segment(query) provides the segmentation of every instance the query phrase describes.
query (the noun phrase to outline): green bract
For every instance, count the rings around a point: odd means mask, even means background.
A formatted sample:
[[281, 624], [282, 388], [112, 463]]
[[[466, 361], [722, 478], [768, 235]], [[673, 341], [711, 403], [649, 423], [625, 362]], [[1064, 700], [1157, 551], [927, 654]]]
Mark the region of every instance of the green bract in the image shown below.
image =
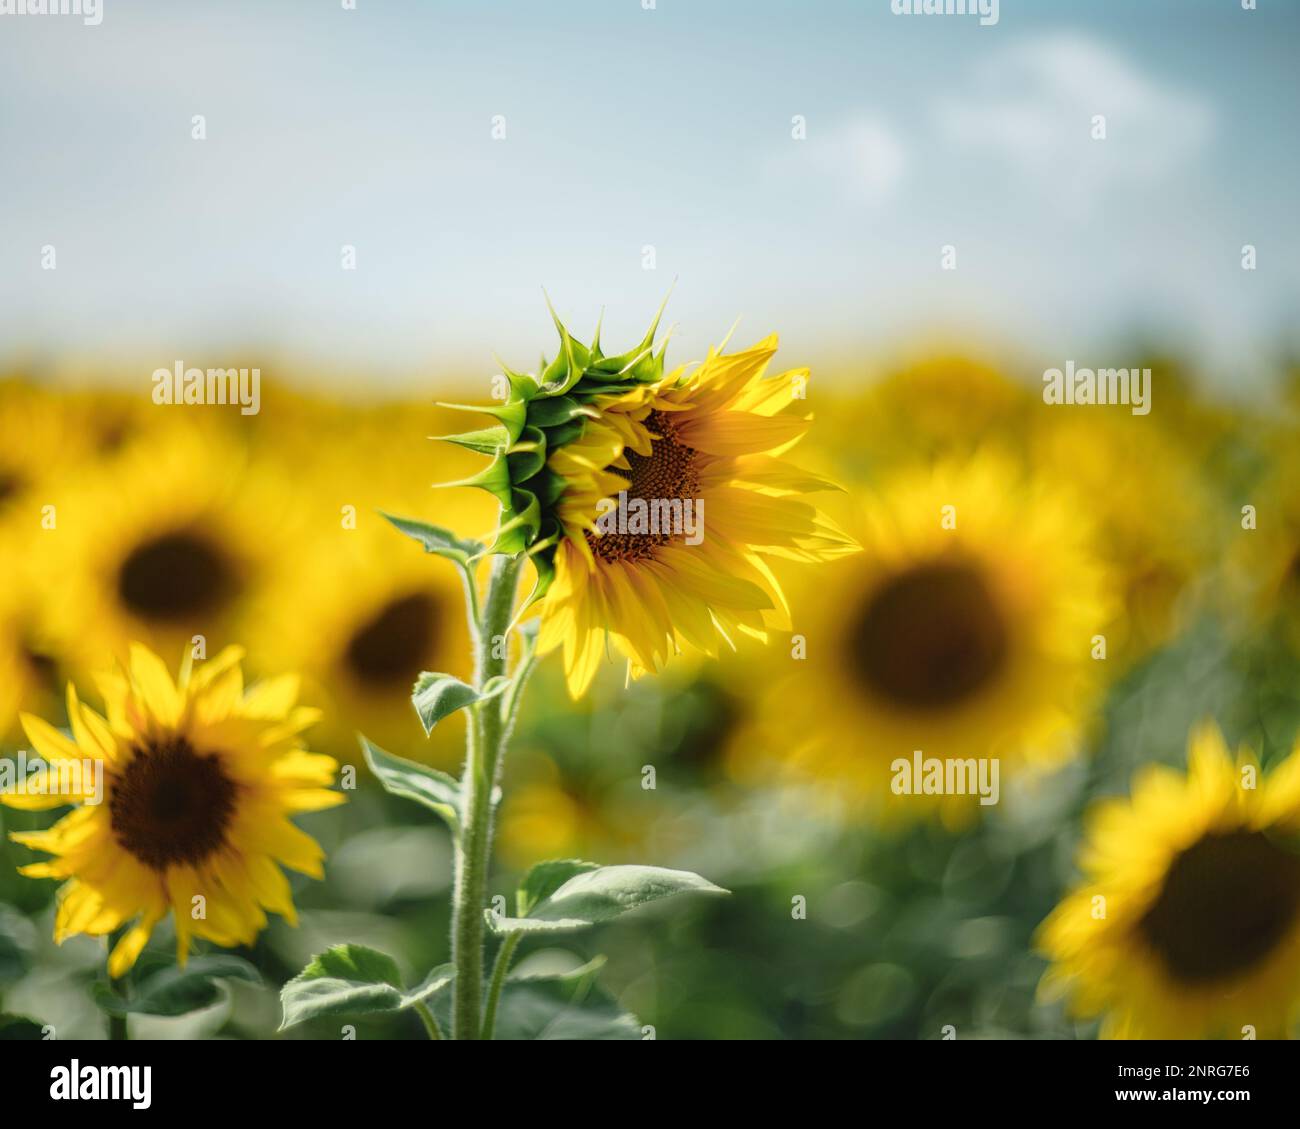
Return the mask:
[[489, 491], [502, 506], [496, 537], [488, 552], [507, 554], [529, 553], [538, 574], [529, 604], [543, 596], [554, 577], [554, 556], [561, 532], [554, 510], [565, 486], [547, 466], [550, 453], [582, 436], [587, 419], [597, 416], [592, 400], [662, 379], [666, 341], [656, 350], [654, 341], [663, 311], [662, 304], [641, 343], [618, 356], [605, 356], [601, 349], [599, 324], [590, 347], [575, 341], [551, 308], [560, 341], [560, 352], [551, 363], [542, 358], [541, 375], [515, 372], [502, 366], [511, 391], [503, 404], [488, 406], [445, 404], [441, 406], [493, 415], [500, 423], [488, 428], [438, 438], [493, 457], [492, 463], [472, 477], [445, 486], [475, 486]]

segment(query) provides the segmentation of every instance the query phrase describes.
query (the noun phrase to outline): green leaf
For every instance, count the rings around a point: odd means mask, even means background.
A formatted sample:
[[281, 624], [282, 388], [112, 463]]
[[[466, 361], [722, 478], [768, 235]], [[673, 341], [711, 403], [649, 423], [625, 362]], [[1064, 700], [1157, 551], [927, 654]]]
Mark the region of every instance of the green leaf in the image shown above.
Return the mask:
[[506, 688], [507, 682], [494, 683], [482, 692], [449, 674], [426, 672], [420, 675], [413, 688], [412, 700], [427, 736], [441, 720], [460, 709], [478, 702], [494, 698]]
[[458, 781], [449, 775], [433, 768], [390, 754], [359, 734], [359, 739], [367, 764], [384, 789], [391, 794], [414, 801], [435, 812], [456, 832], [459, 828], [460, 792]]
[[418, 987], [408, 992], [403, 990], [399, 971], [395, 962], [385, 954], [359, 945], [347, 944], [334, 947], [319, 955], [296, 977], [280, 990], [283, 1013], [282, 1030], [306, 1020], [322, 1017], [396, 1012], [425, 1002], [450, 985], [455, 975], [454, 965], [446, 964], [434, 968]]
[[577, 931], [614, 918], [632, 909], [682, 893], [724, 894], [728, 892], [691, 872], [639, 865], [620, 865], [581, 870], [565, 880], [548, 895], [536, 902], [527, 915], [513, 918], [498, 917], [491, 911], [486, 911], [486, 918], [493, 931], [500, 934]]
[[485, 552], [485, 545], [472, 539], [459, 538], [450, 531], [443, 528], [416, 520], [402, 518], [380, 511], [381, 515], [399, 531], [422, 544], [426, 552], [444, 557], [465, 566]]
[[0, 1041], [37, 1040], [43, 1040], [45, 1036], [43, 1025], [37, 1021], [27, 1017], [8, 1013], [0, 1013]]
[[516, 899], [516, 913], [521, 917], [527, 916], [536, 905], [557, 891], [563, 884], [576, 875], [599, 869], [599, 864], [578, 860], [546, 860], [534, 865], [520, 883]]
[[211, 1006], [221, 1000], [224, 990], [217, 980], [226, 979], [239, 979], [254, 983], [260, 982], [260, 975], [249, 962], [235, 956], [218, 954], [193, 958], [184, 967], [168, 966], [144, 979], [129, 999], [120, 998], [107, 984], [100, 982], [95, 985], [93, 995], [98, 1006], [109, 1015], [145, 1015], [175, 1017]]
[[[599, 956], [584, 965], [575, 958], [561, 970], [532, 971], [520, 970], [509, 974], [501, 996], [493, 1037], [497, 1040], [639, 1040], [643, 1037], [640, 1021], [621, 1007], [594, 981], [606, 960]], [[443, 997], [431, 1008], [445, 1029], [451, 1025], [449, 998]]]

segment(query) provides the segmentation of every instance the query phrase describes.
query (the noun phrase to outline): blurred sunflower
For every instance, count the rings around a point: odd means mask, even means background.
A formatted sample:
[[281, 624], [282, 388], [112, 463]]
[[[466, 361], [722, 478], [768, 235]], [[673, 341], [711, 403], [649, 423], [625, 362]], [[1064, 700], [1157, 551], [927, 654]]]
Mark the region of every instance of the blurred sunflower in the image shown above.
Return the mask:
[[[826, 412], [821, 439], [837, 448], [841, 458], [859, 472], [914, 460], [919, 456], [954, 456], [968, 453], [991, 441], [1010, 442], [1021, 434], [1033, 403], [1024, 388], [1010, 380], [991, 362], [958, 350], [927, 350], [889, 367], [881, 378]], [[824, 391], [818, 395], [837, 395]]]
[[599, 773], [559, 764], [544, 754], [517, 758], [518, 768], [505, 792], [498, 834], [498, 848], [507, 864], [524, 871], [539, 857], [603, 857], [614, 861], [632, 856], [644, 843], [652, 819], [642, 790], [625, 775], [617, 779], [602, 779]]
[[24, 381], [8, 378], [0, 382], [0, 556], [8, 556], [3, 547], [15, 533], [25, 535], [40, 528], [44, 507], [54, 501], [48, 490], [49, 485], [93, 453], [94, 447], [59, 394], [42, 390]]
[[1245, 496], [1254, 509], [1254, 528], [1243, 528], [1239, 514], [1228, 559], [1229, 590], [1238, 616], [1244, 610], [1244, 626], [1253, 629], [1276, 618], [1291, 646], [1300, 652], [1300, 469], [1300, 451], [1292, 441], [1279, 443], [1271, 468], [1257, 488]]
[[1082, 499], [1097, 530], [1100, 550], [1121, 584], [1125, 614], [1114, 623], [1110, 640], [1111, 658], [1135, 660], [1164, 644], [1188, 626], [1197, 607], [1200, 583], [1220, 554], [1214, 533], [1220, 526], [1221, 503], [1211, 493], [1200, 467], [1178, 439], [1143, 418], [1124, 414], [1089, 415], [1054, 409], [1042, 412], [1032, 438], [1035, 463], [1046, 474], [1067, 476]]
[[57, 498], [57, 528], [47, 533], [47, 587], [60, 595], [51, 616], [51, 632], [80, 674], [104, 667], [134, 638], [176, 653], [200, 635], [212, 651], [246, 632], [246, 613], [258, 591], [285, 563], [296, 544], [289, 525], [292, 512], [283, 474], [267, 459], [252, 460], [244, 446], [215, 428], [173, 424], [156, 426], [141, 434], [99, 474], [72, 485]]
[[[409, 516], [436, 514], [437, 521], [461, 528], [489, 527], [493, 510], [486, 498], [460, 491], [432, 492], [429, 482], [429, 440], [409, 427], [412, 416], [444, 426], [450, 414], [433, 411], [426, 404], [340, 409], [337, 435], [317, 456], [299, 496], [300, 541], [289, 563], [264, 591], [248, 641], [272, 668], [292, 667], [303, 672], [313, 698], [330, 703], [316, 739], [322, 748], [354, 756], [358, 730], [383, 747], [428, 763], [451, 764], [464, 755], [455, 719], [438, 727], [427, 741], [421, 737], [411, 702], [411, 689], [421, 671], [434, 670], [469, 678], [472, 664], [464, 632], [464, 594], [456, 570], [397, 536], [383, 512]], [[439, 447], [442, 475], [464, 473], [472, 456]]]
[[[575, 699], [587, 689], [610, 645], [627, 660], [632, 676], [659, 670], [671, 656], [692, 649], [712, 656], [743, 633], [761, 639], [785, 623], [784, 599], [768, 558], [820, 561], [857, 550], [855, 545], [814, 507], [795, 496], [830, 486], [777, 457], [797, 443], [811, 423], [800, 407], [806, 369], [764, 379], [767, 365], [778, 347], [775, 335], [733, 355], [714, 348], [700, 366], [663, 375], [662, 352], [652, 348], [658, 318], [640, 346], [619, 357], [604, 357], [596, 340], [589, 349], [574, 342], [560, 323], [562, 355], [539, 376], [511, 373], [512, 400], [492, 412], [504, 421], [505, 438], [453, 437], [492, 451], [499, 458], [472, 482], [496, 493], [504, 508], [496, 552], [529, 552], [538, 568], [542, 608], [538, 651], [562, 650], [568, 688]], [[636, 513], [650, 512], [677, 516], [636, 528]]]
[[35, 587], [27, 585], [11, 586], [17, 577], [16, 570], [6, 569], [4, 588], [0, 588], [0, 748], [20, 740], [18, 717], [20, 709], [48, 711], [57, 707], [59, 662], [54, 650], [42, 636], [39, 619], [26, 593]]
[[1187, 774], [1163, 765], [1146, 765], [1134, 776], [1131, 798], [1103, 800], [1089, 812], [1086, 842], [1079, 859], [1085, 880], [1059, 904], [1038, 931], [1036, 946], [1053, 963], [1040, 984], [1041, 1000], [1069, 997], [1071, 1011], [1083, 1017], [1103, 1016], [1101, 1035], [1113, 1038], [1240, 1038], [1249, 1025], [1259, 1037], [1285, 1037], [1295, 1020], [1300, 999], [1300, 748], [1264, 778], [1252, 752], [1243, 747], [1234, 763], [1217, 727], [1208, 722], [1190, 734]]
[[30, 877], [63, 879], [55, 925], [56, 942], [76, 934], [105, 935], [134, 922], [115, 944], [109, 959], [109, 974], [118, 978], [132, 966], [156, 926], [172, 910], [180, 963], [185, 963], [193, 936], [227, 946], [250, 944], [267, 922], [266, 910], [296, 920], [289, 884], [277, 864], [321, 878], [323, 850], [290, 821], [293, 815], [341, 804], [345, 796], [331, 789], [337, 764], [330, 758], [305, 752], [299, 734], [318, 717], [314, 710], [295, 706], [298, 679], [287, 675], [244, 689], [239, 648], [228, 648], [193, 671], [186, 661], [175, 684], [162, 660], [141, 645], [132, 645], [129, 669], [97, 678], [106, 706], [106, 718], [82, 705], [72, 683], [66, 696], [72, 739], [42, 720], [24, 713], [22, 721], [31, 745], [50, 768], [62, 762], [93, 763], [102, 775], [102, 796], [83, 774], [79, 794], [5, 793], [0, 800], [12, 807], [38, 811], [77, 802], [76, 808], [48, 830], [10, 834], [15, 841], [55, 857], [21, 868]]
[[[1106, 663], [1092, 659], [1093, 639], [1107, 631], [1116, 607], [1111, 581], [1090, 544], [1089, 533], [1072, 498], [1040, 479], [1025, 478], [1012, 461], [985, 449], [971, 459], [901, 472], [872, 499], [861, 532], [863, 556], [826, 568], [804, 583], [796, 600], [795, 635], [785, 684], [767, 695], [766, 745], [799, 774], [823, 781], [843, 800], [880, 807], [895, 815], [937, 802], [945, 818], [960, 823], [973, 812], [974, 797], [893, 795], [891, 764], [920, 750], [931, 758], [998, 758], [1001, 769], [1053, 767], [1075, 754], [1102, 688]], [[759, 767], [752, 750], [732, 744], [736, 771], [750, 775]]]

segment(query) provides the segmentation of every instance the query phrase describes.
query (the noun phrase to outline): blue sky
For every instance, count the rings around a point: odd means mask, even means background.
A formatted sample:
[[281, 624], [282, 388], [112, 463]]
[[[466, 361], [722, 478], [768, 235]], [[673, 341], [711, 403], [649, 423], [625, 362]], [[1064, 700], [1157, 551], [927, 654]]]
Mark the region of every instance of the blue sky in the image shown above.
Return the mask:
[[[436, 2], [284, 0], [269, 3], [104, 0], [104, 22], [93, 29], [70, 17], [0, 16], [0, 151], [6, 172], [0, 218], [0, 338], [11, 355], [94, 360], [109, 369], [226, 362], [234, 352], [298, 357], [359, 381], [420, 380], [427, 374], [489, 374], [494, 351], [523, 366], [552, 341], [540, 289], [585, 333], [605, 305], [608, 343], [636, 337], [673, 280], [678, 360], [697, 355], [741, 316], [741, 338], [779, 328], [790, 363], [878, 356], [901, 344], [960, 335], [1015, 348], [1035, 370], [1071, 359], [1121, 365], [1134, 334], [1161, 332], [1203, 360], [1220, 386], [1253, 389], [1293, 318], [1300, 286], [1297, 218], [1300, 4], [1263, 0], [1249, 13], [1235, 0], [1003, 0], [995, 27], [961, 16], [894, 16], [888, 0], [757, 2], [733, 0], [618, 0]], [[1258, 246], [1259, 270], [1240, 270], [1241, 244]], [[341, 245], [357, 247], [357, 270], [340, 270]], [[1092, 114], [1106, 114], [1107, 140], [1089, 137]], [[957, 270], [940, 271], [942, 245], [956, 246]], [[206, 116], [207, 141], [191, 139], [192, 115]], [[41, 247], [56, 247], [57, 271], [41, 270]], [[791, 137], [795, 114], [806, 119], [806, 140]], [[505, 117], [505, 139], [492, 138], [493, 115]]]

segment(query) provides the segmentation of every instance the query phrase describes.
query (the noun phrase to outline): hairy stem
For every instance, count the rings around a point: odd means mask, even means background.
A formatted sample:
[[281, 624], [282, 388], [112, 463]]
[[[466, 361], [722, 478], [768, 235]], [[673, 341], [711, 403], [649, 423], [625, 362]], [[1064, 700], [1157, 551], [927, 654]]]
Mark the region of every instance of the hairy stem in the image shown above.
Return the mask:
[[418, 1003], [415, 1009], [423, 1023], [430, 1039], [436, 1041], [443, 1039], [443, 1035], [437, 1020], [425, 1003]]
[[[453, 985], [452, 1028], [454, 1039], [478, 1039], [482, 1004], [483, 958], [487, 880], [491, 852], [493, 812], [492, 795], [500, 765], [505, 728], [500, 699], [495, 697], [472, 706], [467, 727], [467, 756], [461, 784], [462, 792], [461, 830], [456, 847], [451, 946], [457, 975]], [[522, 557], [494, 556], [487, 587], [475, 629], [475, 687], [481, 690], [508, 670], [508, 649], [506, 636], [513, 614]]]
[[[109, 1039], [113, 1041], [129, 1041], [128, 1021], [125, 1014], [119, 1015], [109, 1014]], [[113, 994], [124, 1002], [128, 999], [128, 993], [125, 978], [114, 978], [109, 974], [109, 984]], [[110, 954], [125, 932], [125, 928], [119, 928], [110, 935], [108, 949]]]
[[503, 942], [498, 952], [490, 984], [484, 1013], [481, 1037], [485, 1040], [492, 1040], [498, 1004], [512, 957], [522, 937], [522, 933], [512, 933]]

